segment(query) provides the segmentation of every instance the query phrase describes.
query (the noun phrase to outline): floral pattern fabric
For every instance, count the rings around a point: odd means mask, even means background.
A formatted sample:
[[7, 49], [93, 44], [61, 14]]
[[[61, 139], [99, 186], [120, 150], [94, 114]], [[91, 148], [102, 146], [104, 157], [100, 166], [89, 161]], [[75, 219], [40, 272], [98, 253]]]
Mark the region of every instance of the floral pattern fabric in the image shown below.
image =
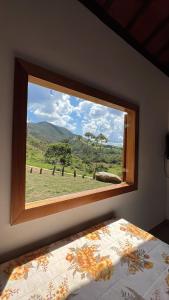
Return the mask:
[[82, 300], [162, 300], [169, 299], [169, 246], [148, 233], [123, 219], [118, 220], [110, 220], [79, 233], [45, 247], [0, 265], [0, 300], [65, 300], [67, 299]]

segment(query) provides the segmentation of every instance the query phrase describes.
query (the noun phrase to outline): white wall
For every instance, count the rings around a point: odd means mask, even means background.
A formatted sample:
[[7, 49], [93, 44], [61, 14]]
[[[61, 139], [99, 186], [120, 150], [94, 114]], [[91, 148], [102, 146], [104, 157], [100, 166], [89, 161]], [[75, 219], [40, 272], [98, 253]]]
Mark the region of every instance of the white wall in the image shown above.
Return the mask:
[[[167, 179], [166, 177], [167, 185], [167, 194], [166, 209], [166, 217], [169, 221], [169, 160], [167, 160], [165, 161], [166, 165], [166, 175]], [[168, 107], [168, 133], [169, 131], [169, 105]], [[168, 96], [169, 94], [169, 85], [168, 87]]]
[[[114, 210], [121, 216], [148, 230], [165, 219], [166, 183], [163, 170], [164, 137], [167, 129], [167, 90], [168, 78], [108, 28], [76, 0], [53, 0], [47, 1], [35, 0], [1, 0], [0, 21], [0, 242], [0, 254], [4, 254], [20, 247], [36, 241], [80, 223]], [[14, 59], [16, 55], [49, 68], [95, 87], [129, 98], [140, 106], [139, 187], [137, 191], [60, 213], [50, 216], [11, 227], [9, 223], [10, 209], [11, 146]]]
[[[167, 177], [167, 197], [166, 210], [166, 217], [169, 221], [169, 180]], [[169, 167], [166, 168], [169, 170]], [[167, 163], [168, 164], [169, 166], [169, 163]], [[168, 172], [169, 174], [169, 171], [167, 171]]]

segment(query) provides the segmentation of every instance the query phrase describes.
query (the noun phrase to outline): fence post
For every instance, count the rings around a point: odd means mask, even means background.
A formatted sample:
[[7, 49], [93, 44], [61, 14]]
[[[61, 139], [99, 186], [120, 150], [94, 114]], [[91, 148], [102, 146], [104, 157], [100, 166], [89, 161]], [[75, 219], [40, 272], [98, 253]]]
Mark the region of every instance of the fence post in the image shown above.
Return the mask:
[[74, 170], [74, 179], [76, 176], [76, 170]]
[[42, 174], [42, 168], [40, 168], [40, 174]]
[[30, 173], [33, 173], [33, 168], [31, 166]]
[[52, 173], [52, 175], [55, 175], [56, 166], [54, 166]]
[[64, 165], [61, 172], [62, 174], [63, 177], [64, 175]]

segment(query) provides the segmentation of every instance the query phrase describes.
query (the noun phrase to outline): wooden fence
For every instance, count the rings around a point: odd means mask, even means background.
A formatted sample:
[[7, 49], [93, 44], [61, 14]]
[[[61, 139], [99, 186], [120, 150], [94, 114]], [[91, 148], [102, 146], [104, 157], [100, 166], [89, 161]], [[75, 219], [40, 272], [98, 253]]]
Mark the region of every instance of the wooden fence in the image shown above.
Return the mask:
[[85, 178], [83, 177], [87, 178], [94, 179], [96, 178], [89, 176], [81, 174], [77, 174], [77, 170], [73, 170], [75, 171], [72, 173], [63, 171], [63, 167], [61, 170], [57, 170], [56, 167], [53, 167], [53, 169], [49, 169], [37, 167], [29, 165], [26, 165], [26, 171], [32, 174], [32, 173], [41, 174], [50, 174], [54, 176], [56, 174], [63, 176], [66, 175], [76, 177], [80, 177]]

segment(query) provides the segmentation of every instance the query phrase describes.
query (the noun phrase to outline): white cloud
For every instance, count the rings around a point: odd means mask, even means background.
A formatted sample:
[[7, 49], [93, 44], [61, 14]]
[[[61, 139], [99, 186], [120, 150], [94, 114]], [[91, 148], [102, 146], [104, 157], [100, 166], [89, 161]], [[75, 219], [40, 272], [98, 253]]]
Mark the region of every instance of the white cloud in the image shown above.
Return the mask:
[[85, 116], [82, 121], [82, 129], [83, 135], [88, 131], [92, 132], [93, 134], [97, 135], [100, 133], [102, 133], [108, 138], [109, 142], [122, 143], [123, 139], [124, 118], [123, 116], [124, 114], [120, 111], [94, 103], [91, 103], [83, 102], [83, 104], [81, 103], [78, 108], [78, 113], [82, 116], [84, 112], [86, 112]]
[[73, 99], [69, 95], [58, 92], [34, 85], [30, 85], [28, 101], [28, 109], [30, 113], [32, 113], [38, 122], [42, 121], [46, 121], [59, 126], [67, 128], [75, 133], [76, 133], [79, 128], [78, 134], [80, 131], [84, 135], [88, 131], [92, 132], [93, 134], [97, 135], [102, 132], [108, 138], [109, 142], [120, 143], [123, 141], [124, 113], [118, 110], [112, 109], [108, 107], [88, 101], [77, 98], [73, 98], [74, 102], [70, 101]]
[[38, 118], [38, 121], [44, 121], [44, 120], [51, 123], [62, 127], [66, 127], [71, 130], [75, 130], [76, 126], [76, 125], [72, 118], [71, 119], [71, 114], [74, 108], [71, 104], [70, 101], [70, 96], [65, 94], [60, 93], [55, 91], [37, 87], [36, 85], [31, 86], [29, 90], [29, 95], [28, 108], [29, 112], [33, 113], [34, 116]]

